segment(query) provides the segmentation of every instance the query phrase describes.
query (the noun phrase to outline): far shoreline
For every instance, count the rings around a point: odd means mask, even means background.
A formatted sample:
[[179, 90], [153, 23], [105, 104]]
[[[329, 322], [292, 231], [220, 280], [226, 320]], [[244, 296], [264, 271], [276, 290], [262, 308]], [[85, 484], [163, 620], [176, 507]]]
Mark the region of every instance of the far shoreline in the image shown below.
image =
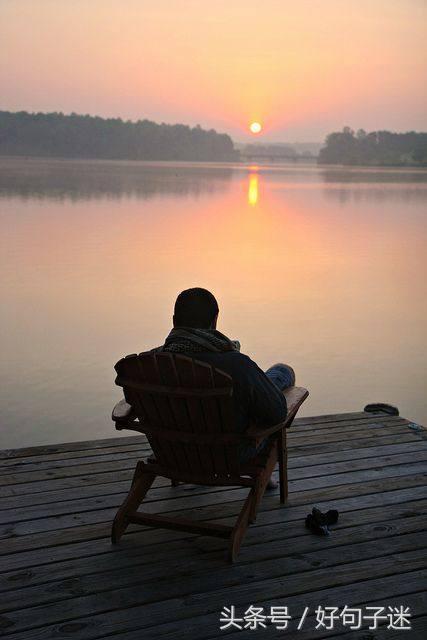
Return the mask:
[[84, 162], [110, 165], [115, 164], [122, 164], [165, 167], [172, 166], [195, 167], [193, 166], [207, 167], [224, 166], [253, 169], [288, 167], [295, 167], [300, 169], [305, 167], [316, 168], [320, 170], [327, 169], [356, 171], [354, 170], [367, 170], [390, 172], [394, 171], [423, 173], [427, 172], [427, 166], [411, 166], [406, 164], [396, 165], [380, 165], [326, 164], [317, 162], [316, 157], [311, 161], [307, 159], [272, 162], [267, 163], [256, 161], [252, 162], [240, 160], [232, 160], [226, 161], [216, 160], [156, 160], [124, 158], [73, 157], [62, 156], [18, 155], [20, 154], [6, 155], [0, 154], [0, 162], [7, 161], [48, 161], [66, 163]]

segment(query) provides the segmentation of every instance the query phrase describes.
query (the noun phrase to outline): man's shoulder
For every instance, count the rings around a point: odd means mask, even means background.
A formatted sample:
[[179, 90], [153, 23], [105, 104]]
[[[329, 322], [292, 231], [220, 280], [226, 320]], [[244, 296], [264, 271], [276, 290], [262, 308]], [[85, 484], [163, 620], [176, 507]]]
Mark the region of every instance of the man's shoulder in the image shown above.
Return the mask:
[[227, 352], [205, 352], [192, 354], [193, 359], [207, 363], [216, 368], [224, 371], [230, 375], [236, 381], [248, 380], [255, 371], [259, 371], [259, 369], [255, 362], [247, 355], [236, 351], [229, 351]]
[[240, 352], [236, 350], [237, 351], [211, 352], [199, 352], [184, 354], [196, 359], [200, 359], [204, 361], [210, 360], [214, 362], [220, 361], [233, 363], [237, 364], [242, 364], [244, 363], [248, 365], [254, 364], [252, 360], [247, 355]]
[[[247, 355], [236, 350], [235, 351], [217, 352], [195, 352], [177, 353], [174, 355], [182, 355], [209, 364], [218, 369], [223, 370], [230, 375], [237, 381], [249, 377], [260, 370], [256, 363]], [[164, 347], [160, 346], [149, 349], [138, 355], [162, 353]]]

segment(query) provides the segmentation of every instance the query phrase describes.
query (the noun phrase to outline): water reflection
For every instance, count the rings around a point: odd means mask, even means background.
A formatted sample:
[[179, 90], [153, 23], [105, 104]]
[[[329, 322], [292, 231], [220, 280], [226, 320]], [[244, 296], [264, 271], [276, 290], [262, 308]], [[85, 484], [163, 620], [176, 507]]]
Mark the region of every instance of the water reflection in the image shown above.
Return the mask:
[[390, 201], [397, 201], [406, 202], [412, 200], [425, 201], [427, 193], [427, 171], [423, 169], [369, 168], [330, 168], [320, 170], [321, 177], [326, 186], [323, 193], [326, 198], [338, 201], [342, 204], [352, 201], [356, 202], [371, 201], [381, 204]]
[[425, 183], [427, 178], [427, 171], [424, 169], [398, 168], [358, 167], [334, 167], [330, 166], [325, 168], [319, 166], [319, 174], [324, 182], [329, 183], [342, 183], [346, 184], [353, 183], [372, 183], [376, 184], [385, 183], [391, 184], [402, 183]]
[[[243, 350], [263, 366], [285, 359], [295, 366], [299, 381], [311, 389], [304, 414], [359, 410], [369, 401], [387, 401], [398, 405], [403, 415], [423, 422], [427, 417], [424, 392], [426, 288], [421, 274], [425, 269], [426, 191], [420, 183], [411, 185], [397, 174], [394, 182], [347, 182], [325, 182], [323, 173], [312, 167], [167, 166], [134, 167], [122, 162], [105, 169], [105, 163], [63, 162], [49, 174], [46, 167], [53, 161], [33, 161], [13, 169], [0, 165], [13, 179], [0, 178], [4, 188], [0, 209], [0, 267], [2, 275], [2, 360], [0, 366], [0, 401], [5, 429], [0, 431], [0, 447], [112, 436], [110, 409], [119, 394], [113, 383], [112, 364], [122, 355], [160, 344], [170, 328], [173, 301], [178, 291], [189, 286], [207, 286], [217, 295], [221, 306], [219, 329], [241, 341]], [[329, 192], [351, 193], [358, 189], [388, 192], [385, 200], [347, 198], [344, 203]], [[417, 189], [425, 196], [412, 199], [407, 190]], [[56, 197], [58, 184], [62, 184], [63, 198]]]
[[337, 201], [343, 204], [350, 202], [358, 202], [371, 201], [380, 204], [390, 201], [399, 201], [403, 203], [410, 201], [414, 201], [425, 202], [427, 194], [427, 183], [418, 183], [409, 187], [405, 184], [395, 185], [386, 188], [382, 185], [368, 185], [351, 186], [345, 185], [331, 185], [323, 190], [324, 197], [328, 199]]
[[204, 193], [211, 194], [228, 189], [233, 172], [232, 168], [225, 165], [200, 165], [196, 172], [190, 163], [171, 164], [165, 163], [150, 164], [142, 162], [86, 161], [8, 158], [0, 160], [0, 199], [15, 196], [25, 199], [46, 199], [79, 201], [100, 198], [116, 199], [133, 197], [148, 199], [158, 196], [196, 197]]
[[258, 201], [258, 175], [255, 173], [250, 173], [249, 175], [248, 198], [248, 202], [251, 206], [255, 206]]

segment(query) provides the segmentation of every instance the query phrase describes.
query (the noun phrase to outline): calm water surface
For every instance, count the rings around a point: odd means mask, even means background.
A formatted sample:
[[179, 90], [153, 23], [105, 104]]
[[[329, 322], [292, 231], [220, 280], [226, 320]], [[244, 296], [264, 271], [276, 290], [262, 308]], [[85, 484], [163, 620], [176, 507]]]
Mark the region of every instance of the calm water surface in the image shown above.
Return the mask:
[[174, 299], [180, 290], [194, 285], [212, 289], [221, 306], [219, 329], [242, 342], [242, 350], [264, 367], [278, 361], [288, 361], [297, 371], [297, 381], [312, 393], [301, 415], [361, 410], [367, 402], [382, 401], [396, 404], [404, 416], [427, 424], [426, 392], [426, 258], [427, 172], [406, 170], [320, 169], [314, 166], [251, 167], [223, 165], [157, 164], [119, 162], [0, 159], [0, 226], [2, 293], [0, 388], [1, 413], [0, 448], [115, 436], [109, 414], [121, 391], [114, 384], [113, 364], [123, 355], [160, 345], [169, 330]]

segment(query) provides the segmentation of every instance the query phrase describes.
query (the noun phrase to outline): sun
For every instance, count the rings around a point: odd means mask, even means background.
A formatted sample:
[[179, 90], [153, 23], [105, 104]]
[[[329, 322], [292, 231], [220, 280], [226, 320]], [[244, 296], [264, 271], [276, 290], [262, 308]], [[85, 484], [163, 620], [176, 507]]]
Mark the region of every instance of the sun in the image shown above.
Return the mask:
[[262, 128], [261, 124], [258, 122], [252, 122], [249, 127], [250, 131], [254, 134], [257, 134], [261, 132]]

